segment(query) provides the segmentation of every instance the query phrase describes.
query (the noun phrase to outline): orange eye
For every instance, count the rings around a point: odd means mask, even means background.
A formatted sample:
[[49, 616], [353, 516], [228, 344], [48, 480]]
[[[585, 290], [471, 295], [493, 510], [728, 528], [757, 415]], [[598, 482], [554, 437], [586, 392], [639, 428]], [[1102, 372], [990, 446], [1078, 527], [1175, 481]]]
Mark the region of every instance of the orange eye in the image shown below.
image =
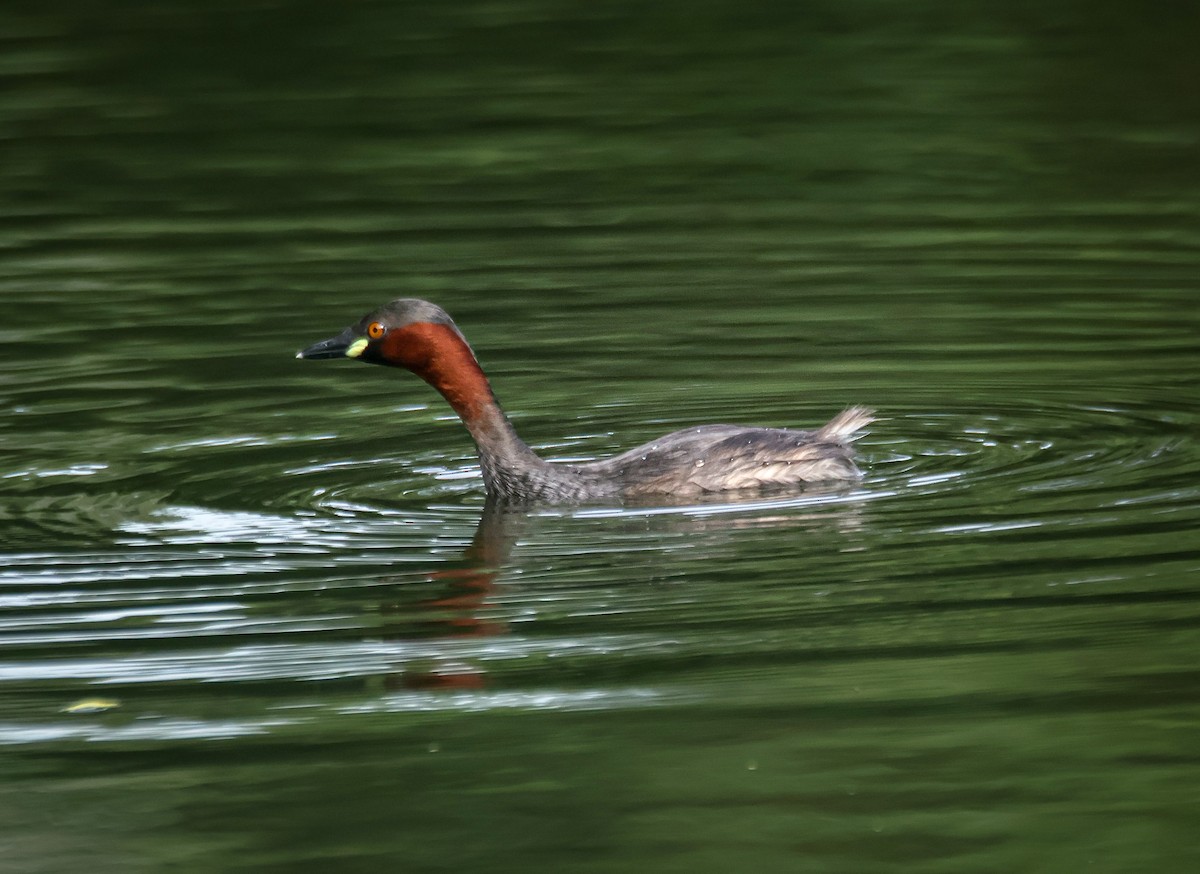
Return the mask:
[[381, 322], [372, 322], [367, 329], [367, 336], [373, 340], [380, 340], [385, 334], [387, 329]]

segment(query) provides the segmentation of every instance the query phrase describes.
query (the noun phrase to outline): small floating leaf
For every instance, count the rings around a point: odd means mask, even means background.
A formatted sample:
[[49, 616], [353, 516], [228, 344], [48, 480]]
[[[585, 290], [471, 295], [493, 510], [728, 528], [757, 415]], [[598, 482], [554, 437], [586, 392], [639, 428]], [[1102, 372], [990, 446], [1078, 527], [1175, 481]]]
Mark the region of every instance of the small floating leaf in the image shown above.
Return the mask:
[[116, 699], [89, 698], [80, 700], [62, 708], [60, 712], [76, 714], [90, 714], [103, 712], [121, 707], [121, 702]]

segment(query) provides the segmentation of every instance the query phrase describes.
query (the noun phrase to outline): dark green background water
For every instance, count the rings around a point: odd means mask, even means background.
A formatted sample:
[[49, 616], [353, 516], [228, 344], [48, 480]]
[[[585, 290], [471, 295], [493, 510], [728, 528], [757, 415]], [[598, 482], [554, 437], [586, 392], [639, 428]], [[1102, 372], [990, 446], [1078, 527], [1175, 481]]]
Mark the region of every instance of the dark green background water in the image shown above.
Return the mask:
[[[0, 869], [7, 871], [517, 871], [794, 872], [1195, 871], [1199, 865], [1200, 476], [1197, 278], [1200, 274], [1200, 18], [1193, 3], [532, 3], [6, 3], [0, 35], [0, 776]], [[552, 458], [598, 458], [678, 426], [715, 421], [811, 427], [852, 402], [878, 407], [884, 418], [860, 444], [868, 479], [852, 493], [662, 508], [583, 507], [486, 518], [472, 445], [439, 399], [414, 377], [356, 365], [297, 362], [293, 352], [398, 295], [431, 297], [456, 315], [523, 436]], [[96, 697], [119, 705], [98, 714], [63, 710]]]

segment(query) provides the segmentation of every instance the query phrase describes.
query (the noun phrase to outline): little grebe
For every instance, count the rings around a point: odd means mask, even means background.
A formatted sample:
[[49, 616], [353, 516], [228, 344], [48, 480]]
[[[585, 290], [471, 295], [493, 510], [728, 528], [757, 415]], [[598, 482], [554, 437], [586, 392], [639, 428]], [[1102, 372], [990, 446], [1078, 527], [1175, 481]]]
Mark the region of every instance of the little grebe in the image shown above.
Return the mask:
[[399, 299], [383, 305], [340, 334], [304, 349], [296, 357], [307, 359], [349, 358], [408, 369], [438, 390], [462, 420], [477, 445], [487, 492], [495, 498], [512, 501], [577, 501], [657, 495], [685, 496], [735, 490], [853, 481], [860, 477], [849, 443], [857, 431], [873, 421], [871, 410], [851, 406], [815, 432], [725, 425], [703, 425], [674, 432], [607, 460], [584, 463], [550, 463], [541, 458], [521, 440], [502, 410], [468, 343], [444, 309], [419, 299]]

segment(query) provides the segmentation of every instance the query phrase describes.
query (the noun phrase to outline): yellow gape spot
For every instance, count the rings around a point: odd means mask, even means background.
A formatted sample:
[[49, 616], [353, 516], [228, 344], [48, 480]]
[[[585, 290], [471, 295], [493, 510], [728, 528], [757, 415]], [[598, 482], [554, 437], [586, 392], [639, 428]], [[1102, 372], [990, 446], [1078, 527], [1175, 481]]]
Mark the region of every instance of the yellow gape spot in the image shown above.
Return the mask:
[[370, 342], [365, 338], [359, 338], [347, 347], [345, 354], [346, 357], [355, 358], [360, 357]]

